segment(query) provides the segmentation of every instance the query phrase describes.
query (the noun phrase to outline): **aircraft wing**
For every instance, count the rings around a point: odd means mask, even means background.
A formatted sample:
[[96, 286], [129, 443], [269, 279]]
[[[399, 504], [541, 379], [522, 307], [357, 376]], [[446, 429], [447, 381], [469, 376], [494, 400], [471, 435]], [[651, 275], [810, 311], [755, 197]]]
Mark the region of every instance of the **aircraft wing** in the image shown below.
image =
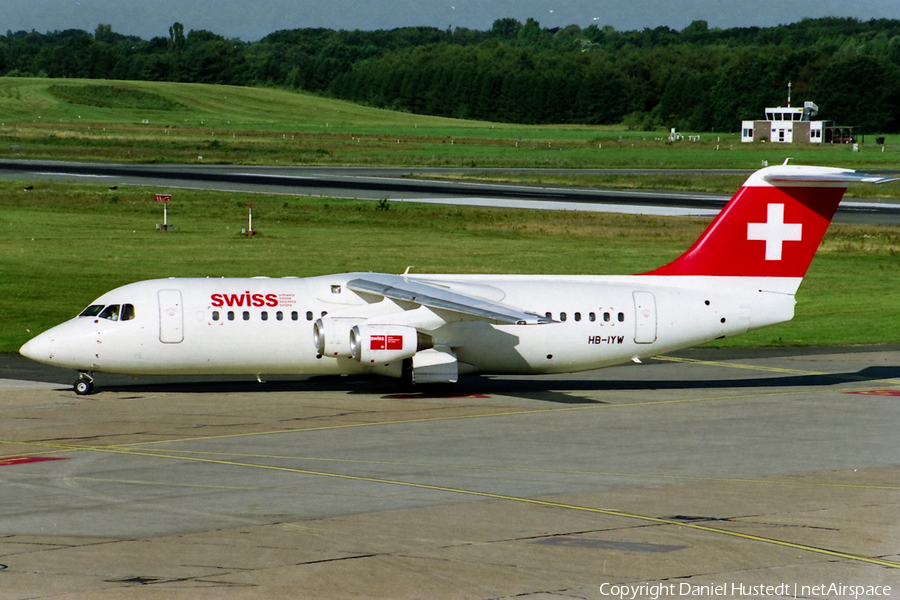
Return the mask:
[[553, 323], [552, 319], [533, 313], [527, 312], [495, 302], [479, 298], [427, 283], [413, 280], [400, 275], [373, 273], [349, 281], [346, 285], [350, 290], [385, 297], [394, 300], [414, 303], [431, 308], [444, 310], [501, 323], [527, 325]]

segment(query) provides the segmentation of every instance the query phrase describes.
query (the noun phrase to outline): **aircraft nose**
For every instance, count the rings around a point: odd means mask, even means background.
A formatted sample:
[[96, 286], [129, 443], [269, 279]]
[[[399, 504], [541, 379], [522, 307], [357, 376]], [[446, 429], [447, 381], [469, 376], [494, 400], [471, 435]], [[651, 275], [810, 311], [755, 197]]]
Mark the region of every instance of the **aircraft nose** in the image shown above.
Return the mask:
[[20, 354], [32, 360], [40, 362], [45, 362], [53, 358], [53, 354], [51, 348], [51, 339], [44, 333], [37, 336], [22, 346], [19, 350]]

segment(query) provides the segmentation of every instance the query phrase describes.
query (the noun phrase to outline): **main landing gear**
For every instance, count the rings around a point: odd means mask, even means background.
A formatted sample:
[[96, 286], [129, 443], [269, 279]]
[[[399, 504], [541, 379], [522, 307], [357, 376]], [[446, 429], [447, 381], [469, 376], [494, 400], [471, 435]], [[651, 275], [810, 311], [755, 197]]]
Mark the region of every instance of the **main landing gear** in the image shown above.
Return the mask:
[[78, 380], [74, 383], [74, 391], [79, 395], [90, 395], [93, 391], [93, 383], [94, 379], [91, 373], [85, 372], [80, 372]]

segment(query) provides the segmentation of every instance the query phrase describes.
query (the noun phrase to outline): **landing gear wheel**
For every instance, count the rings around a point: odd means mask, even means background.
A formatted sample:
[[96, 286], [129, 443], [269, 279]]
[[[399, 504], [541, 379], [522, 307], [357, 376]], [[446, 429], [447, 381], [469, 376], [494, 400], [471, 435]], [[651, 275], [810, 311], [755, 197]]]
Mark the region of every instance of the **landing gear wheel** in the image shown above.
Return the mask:
[[86, 374], [82, 374], [79, 378], [74, 385], [74, 391], [79, 395], [90, 395], [93, 391], [93, 378]]

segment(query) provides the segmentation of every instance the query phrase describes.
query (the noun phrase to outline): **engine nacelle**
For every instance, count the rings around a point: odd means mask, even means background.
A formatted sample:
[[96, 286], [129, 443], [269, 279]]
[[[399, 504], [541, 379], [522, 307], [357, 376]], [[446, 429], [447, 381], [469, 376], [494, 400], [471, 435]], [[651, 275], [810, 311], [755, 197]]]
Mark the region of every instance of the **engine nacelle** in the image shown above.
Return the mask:
[[353, 327], [350, 332], [349, 341], [351, 356], [356, 360], [364, 364], [383, 363], [388, 363], [407, 358], [411, 358], [418, 351], [432, 346], [431, 337], [420, 333], [414, 328], [400, 325], [370, 325], [360, 324]]
[[334, 357], [351, 357], [350, 344], [350, 331], [355, 326], [365, 321], [363, 319], [353, 318], [341, 318], [323, 317], [316, 321], [313, 329], [314, 343], [319, 354], [323, 356]]

